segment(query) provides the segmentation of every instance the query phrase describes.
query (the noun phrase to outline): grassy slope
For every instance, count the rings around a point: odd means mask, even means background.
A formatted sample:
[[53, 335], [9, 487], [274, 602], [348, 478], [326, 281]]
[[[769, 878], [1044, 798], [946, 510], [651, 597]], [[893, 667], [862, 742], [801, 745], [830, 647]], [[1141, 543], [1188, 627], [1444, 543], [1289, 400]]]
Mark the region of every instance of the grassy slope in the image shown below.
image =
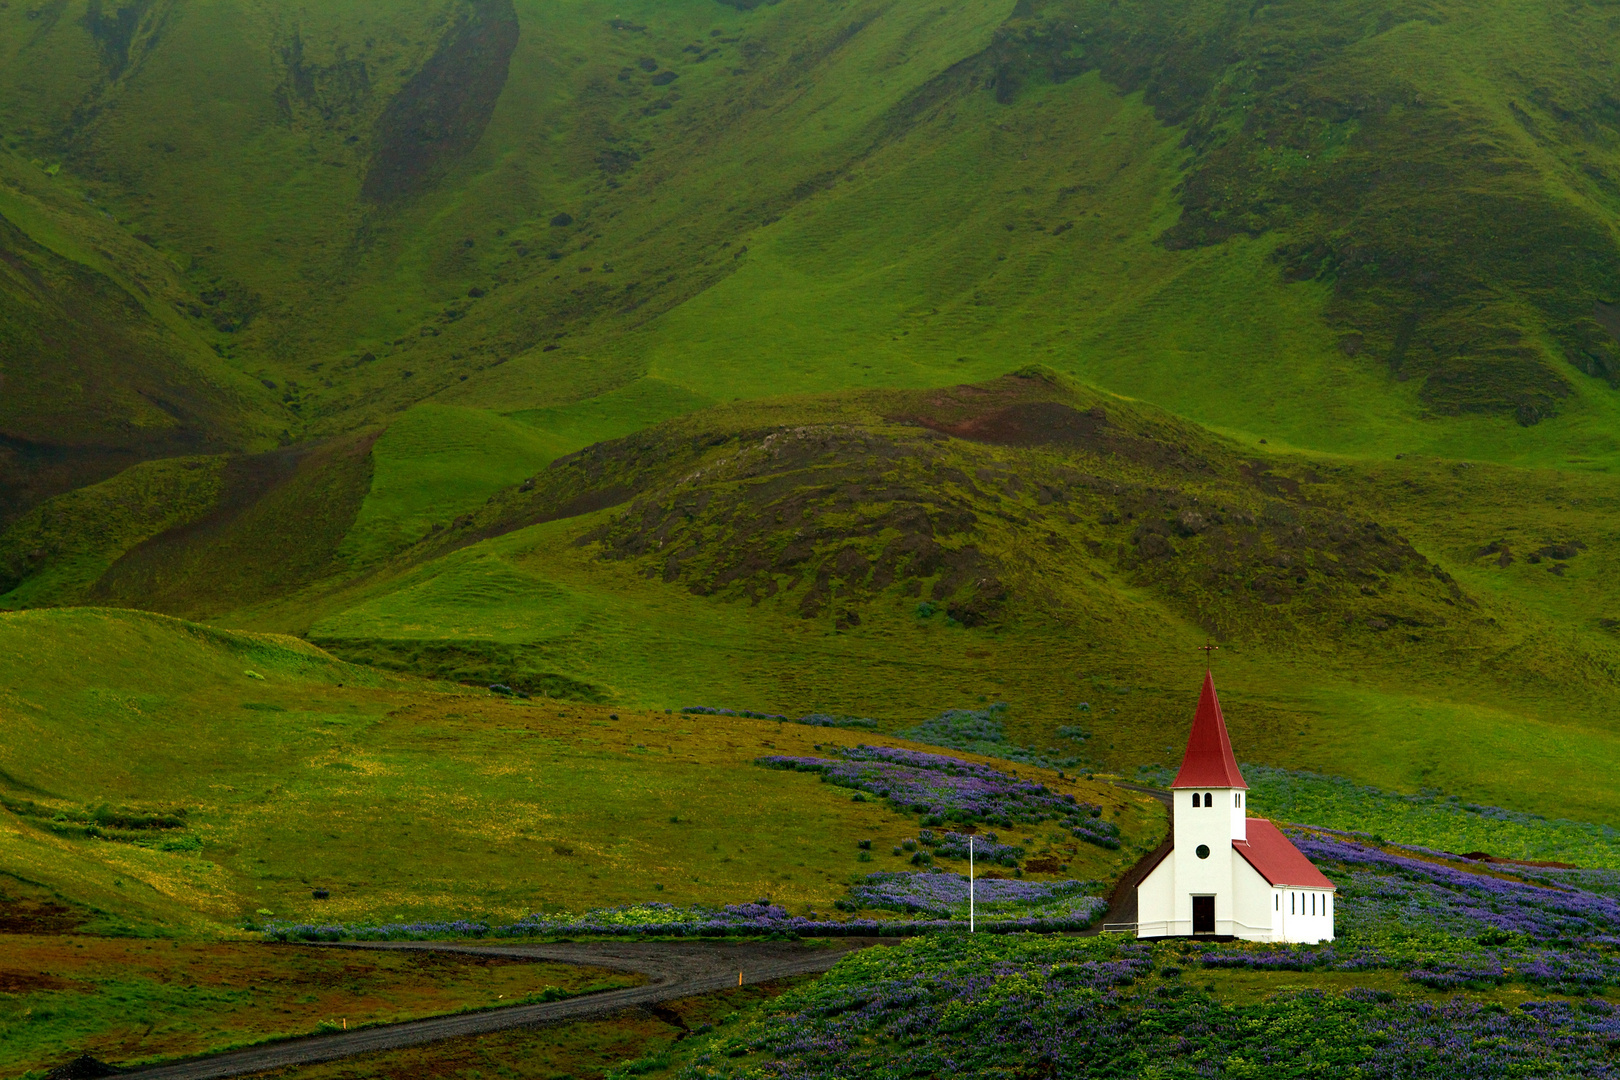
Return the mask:
[[70, 935], [6, 935], [8, 994], [0, 1008], [7, 1025], [0, 1039], [0, 1060], [10, 1075], [37, 1076], [83, 1053], [125, 1065], [170, 1060], [331, 1029], [392, 1022], [501, 1005], [549, 990], [559, 996], [636, 984], [639, 978], [592, 968], [487, 958], [302, 950], [267, 950], [255, 943], [191, 943], [146, 939], [115, 939]]
[[[1112, 766], [1174, 758], [1177, 726], [1208, 634], [1217, 634], [1230, 720], [1247, 759], [1328, 772], [1407, 791], [1429, 784], [1495, 804], [1608, 821], [1617, 812], [1603, 775], [1620, 747], [1610, 719], [1616, 647], [1600, 620], [1615, 602], [1602, 583], [1617, 552], [1601, 525], [1617, 493], [1609, 479], [1413, 459], [1367, 467], [1333, 459], [1270, 457], [1261, 473], [1239, 447], [1118, 401], [1060, 387], [1034, 396], [1105, 404], [1111, 417], [1193, 451], [1209, 469], [1147, 464], [1132, 448], [1014, 448], [962, 440], [929, 442], [878, 415], [908, 414], [923, 399], [889, 394], [732, 407], [602, 448], [504, 493], [412, 562], [322, 598], [310, 635], [354, 658], [639, 705], [715, 704], [778, 711], [841, 711], [876, 716], [899, 727], [945, 707], [1007, 699], [1019, 741], [1063, 747], [1056, 728], [1074, 722], [1094, 731], [1083, 752]], [[908, 526], [896, 506], [964, 505], [979, 519], [963, 532], [936, 517], [932, 533], [973, 572], [940, 592], [941, 570], [867, 587], [867, 574]], [[1195, 506], [1254, 506], [1262, 532], [1170, 537], [1179, 554], [1164, 562], [1140, 557], [1140, 526], [1177, 514], [1165, 491]], [[1353, 554], [1333, 553], [1336, 513], [1395, 526], [1418, 543], [1418, 562], [1356, 582]], [[628, 483], [643, 493], [635, 502], [457, 547], [459, 532], [509, 528], [577, 495], [574, 474]], [[769, 464], [770, 431], [827, 442], [792, 468]], [[1044, 503], [1038, 487], [1076, 471], [1121, 485]], [[1011, 597], [971, 629], [944, 616], [977, 603], [990, 574]], [[1533, 550], [1560, 539], [1586, 543], [1573, 557], [1529, 562]], [[781, 563], [786, 542], [808, 535], [817, 553]], [[1502, 537], [1518, 555], [1508, 567], [1480, 551]], [[849, 482], [869, 500], [852, 508], [836, 498]], [[947, 467], [978, 480], [977, 494], [941, 475]], [[309, 619], [308, 607], [283, 607], [266, 619]], [[868, 570], [834, 569], [851, 549]], [[814, 583], [832, 573], [845, 581], [830, 594]], [[822, 433], [850, 432], [855, 450]], [[793, 529], [805, 498], [815, 510]], [[1301, 567], [1280, 580], [1277, 565]]]
[[[761, 752], [811, 752], [812, 742], [857, 741], [849, 733], [747, 720], [680, 716], [551, 703], [514, 703], [347, 666], [294, 639], [223, 633], [156, 616], [79, 609], [1, 615], [0, 716], [10, 734], [0, 755], [0, 863], [9, 872], [125, 918], [215, 929], [265, 908], [283, 919], [515, 916], [661, 899], [680, 904], [742, 902], [767, 894], [797, 910], [831, 907], [853, 874], [886, 865], [858, 862], [857, 839], [875, 839], [880, 853], [914, 832], [915, 821], [802, 776], [753, 767]], [[1074, 874], [1103, 878], [1158, 840], [1163, 820], [1155, 805], [1097, 784], [1052, 777], [1052, 784], [1106, 804], [1125, 829], [1129, 846], [1117, 855], [1090, 848], [1074, 857]], [[178, 829], [104, 825], [105, 838], [85, 836], [81, 822], [101, 811], [181, 817]], [[312, 885], [331, 888], [331, 900], [311, 900]]]
[[[439, 46], [441, 5], [398, 5], [379, 28], [369, 7], [332, 1], [291, 20], [262, 8], [155, 6], [118, 67], [70, 12], [39, 28], [7, 23], [5, 139], [59, 174], [10, 161], [35, 210], [15, 217], [33, 241], [81, 264], [106, 247], [111, 274], [145, 266], [170, 292], [147, 312], [241, 384], [295, 434], [394, 425], [331, 475], [309, 470], [279, 496], [152, 540], [132, 526], [106, 541], [73, 537], [13, 602], [94, 598], [320, 634], [360, 647], [395, 638], [428, 662], [482, 676], [490, 663], [627, 703], [846, 708], [898, 721], [980, 697], [1013, 697], [1027, 737], [1044, 743], [1102, 683], [1133, 688], [1087, 716], [1096, 756], [1130, 763], [1159, 757], [1207, 628], [1186, 589], [1172, 597], [1108, 559], [1076, 555], [1053, 577], [1061, 618], [1024, 610], [994, 631], [940, 626], [894, 595], [864, 611], [861, 629], [660, 582], [653, 562], [605, 562], [568, 544], [612, 515], [517, 532], [427, 567], [395, 566], [355, 583], [343, 575], [456, 518], [561, 453], [719, 400], [853, 387], [943, 385], [1036, 359], [1199, 420], [1295, 476], [1314, 469], [1313, 496], [1395, 527], [1489, 610], [1499, 627], [1455, 633], [1443, 652], [1407, 648], [1393, 634], [1342, 653], [1331, 634], [1230, 640], [1224, 656], [1254, 756], [1404, 788], [1435, 782], [1504, 804], [1611, 818], [1607, 619], [1616, 617], [1606, 524], [1617, 408], [1589, 316], [1605, 293], [1613, 153], [1595, 74], [1607, 70], [1599, 10], [1554, 22], [1505, 6], [1279, 5], [1250, 20], [1223, 7], [1030, 5], [786, 2], [741, 12], [705, 1], [578, 3], [517, 5], [523, 31], [483, 140], [428, 192], [382, 206], [358, 198], [386, 103]], [[1489, 226], [1506, 205], [1541, 249], [1591, 255], [1561, 291], [1535, 255]], [[1589, 545], [1558, 577], [1524, 551], [1570, 537]], [[1452, 394], [1455, 355], [1477, 358], [1483, 412]], [[1006, 561], [1030, 538], [999, 523], [987, 543]], [[9, 560], [37, 551], [38, 522], [0, 542]], [[1369, 215], [1348, 214], [1345, 193], [1377, 176]], [[1410, 364], [1395, 354], [1401, 313], [1417, 311]], [[1547, 417], [1522, 427], [1513, 402], [1524, 387]], [[1478, 552], [1505, 537], [1519, 554], [1505, 569]], [[344, 57], [365, 60], [370, 89], [345, 82]], [[1088, 523], [1059, 535], [1120, 545]], [[80, 577], [101, 560], [114, 570], [86, 593]], [[182, 124], [175, 97], [211, 102]], [[640, 58], [679, 78], [658, 86]], [[1218, 194], [1248, 216], [1221, 218]], [[1501, 463], [1461, 470], [1444, 457]], [[1467, 190], [1469, 206], [1429, 198]]]

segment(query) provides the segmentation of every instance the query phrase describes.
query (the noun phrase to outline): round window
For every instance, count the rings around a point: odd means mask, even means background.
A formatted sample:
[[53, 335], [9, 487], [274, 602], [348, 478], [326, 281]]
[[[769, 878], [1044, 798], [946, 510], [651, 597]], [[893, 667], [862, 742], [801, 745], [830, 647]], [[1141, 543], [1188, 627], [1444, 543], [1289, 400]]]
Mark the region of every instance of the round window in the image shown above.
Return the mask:
[[1209, 846], [1200, 844], [1195, 850], [1197, 857], [1201, 859], [1207, 859], [1210, 854]]

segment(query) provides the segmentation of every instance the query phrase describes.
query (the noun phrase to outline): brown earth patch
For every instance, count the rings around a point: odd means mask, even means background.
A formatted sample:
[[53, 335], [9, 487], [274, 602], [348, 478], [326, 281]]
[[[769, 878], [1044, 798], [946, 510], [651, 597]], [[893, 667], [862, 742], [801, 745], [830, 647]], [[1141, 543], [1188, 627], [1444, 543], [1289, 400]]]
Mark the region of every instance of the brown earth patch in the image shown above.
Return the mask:
[[1188, 430], [1165, 424], [1143, 424], [1139, 418], [1120, 419], [1099, 402], [1082, 409], [1053, 397], [1070, 396], [1051, 376], [1041, 373], [1008, 375], [985, 384], [958, 386], [911, 396], [911, 409], [885, 417], [892, 422], [919, 426], [967, 441], [1017, 447], [1079, 450], [1106, 457], [1117, 457], [1140, 464], [1198, 474], [1210, 473], [1209, 448], [1195, 449], [1196, 436]]
[[1524, 860], [1493, 856], [1487, 853], [1478, 851], [1461, 854], [1463, 859], [1490, 864], [1555, 869], [1578, 869], [1576, 865], [1563, 862], [1551, 861]]
[[45, 973], [16, 971], [0, 969], [0, 994], [21, 994], [45, 991], [74, 990], [85, 992], [94, 989], [88, 984], [75, 982]]
[[924, 416], [916, 418], [916, 423], [955, 437], [1001, 445], [1020, 446], [1063, 445], [1068, 446], [1095, 445], [1108, 427], [1107, 416], [1100, 406], [1082, 412], [1059, 402], [1037, 401], [1020, 403], [999, 408], [952, 423]]
[[85, 923], [88, 917], [86, 913], [45, 896], [12, 895], [0, 890], [0, 934], [29, 934], [50, 935], [71, 933]]
[[376, 148], [362, 188], [363, 197], [375, 203], [389, 203], [411, 196], [431, 185], [442, 173], [475, 147], [482, 136], [507, 81], [510, 60], [519, 39], [519, 23], [511, 0], [473, 0], [424, 66], [409, 79], [385, 109], [376, 124]]

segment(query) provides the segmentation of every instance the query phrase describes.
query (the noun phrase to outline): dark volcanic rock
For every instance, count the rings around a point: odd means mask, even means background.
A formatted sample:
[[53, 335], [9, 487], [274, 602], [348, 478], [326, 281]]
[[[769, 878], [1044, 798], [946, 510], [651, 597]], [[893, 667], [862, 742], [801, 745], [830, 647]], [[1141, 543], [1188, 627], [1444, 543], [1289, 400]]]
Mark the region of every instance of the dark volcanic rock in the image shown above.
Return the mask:
[[64, 1065], [52, 1070], [46, 1074], [46, 1080], [93, 1080], [119, 1074], [123, 1070], [107, 1064], [89, 1055], [85, 1054]]

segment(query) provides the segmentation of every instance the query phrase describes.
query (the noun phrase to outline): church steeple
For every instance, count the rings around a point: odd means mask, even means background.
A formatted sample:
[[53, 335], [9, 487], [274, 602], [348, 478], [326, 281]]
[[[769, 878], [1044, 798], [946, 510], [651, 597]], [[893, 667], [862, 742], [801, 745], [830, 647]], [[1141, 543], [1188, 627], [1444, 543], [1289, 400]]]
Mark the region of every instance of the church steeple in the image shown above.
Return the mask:
[[1207, 669], [1206, 674], [1182, 765], [1171, 787], [1176, 789], [1193, 788], [1247, 788], [1235, 760], [1211, 674]]

